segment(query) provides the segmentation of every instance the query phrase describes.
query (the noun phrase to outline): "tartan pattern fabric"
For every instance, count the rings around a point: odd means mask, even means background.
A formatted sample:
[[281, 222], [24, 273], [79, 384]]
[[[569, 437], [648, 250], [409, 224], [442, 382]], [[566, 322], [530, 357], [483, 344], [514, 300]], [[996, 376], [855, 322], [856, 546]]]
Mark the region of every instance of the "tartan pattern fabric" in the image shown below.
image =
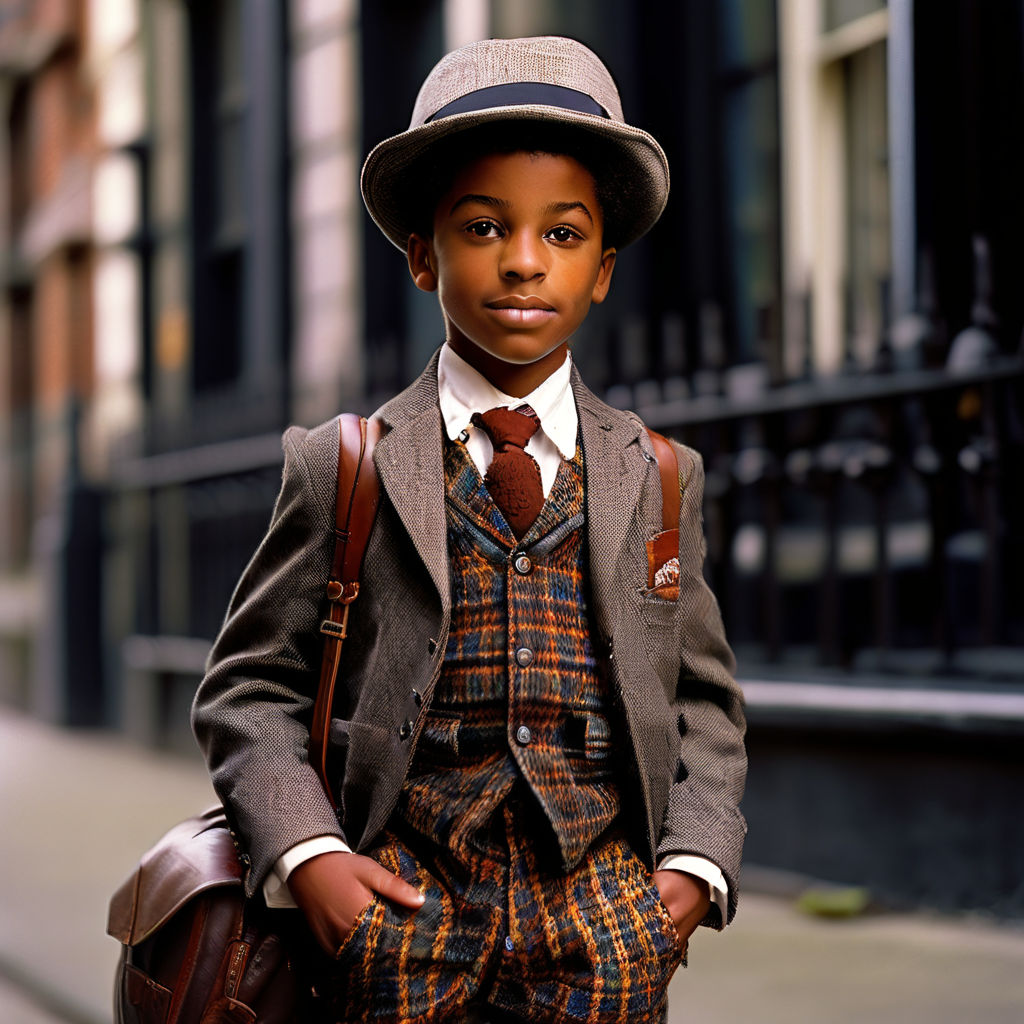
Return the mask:
[[424, 907], [413, 913], [376, 897], [358, 918], [332, 968], [332, 1021], [383, 1024], [433, 1024], [491, 1018], [558, 1024], [649, 1024], [665, 1021], [668, 982], [682, 959], [682, 943], [645, 867], [621, 833], [613, 828], [571, 872], [553, 869], [533, 842], [539, 812], [532, 800], [518, 800], [514, 793], [493, 821], [470, 862], [463, 865], [438, 848], [424, 847], [418, 836], [415, 855], [406, 836], [389, 830], [371, 856], [425, 893]]
[[[436, 1024], [490, 1018], [573, 1024], [641, 1024], [665, 1020], [668, 983], [683, 954], [677, 931], [641, 858], [633, 851], [617, 821], [620, 804], [612, 757], [613, 704], [590, 643], [584, 567], [582, 454], [562, 465], [546, 504], [518, 544], [461, 444], [451, 444], [445, 452], [453, 615], [445, 659], [405, 785], [381, 843], [369, 855], [425, 893], [426, 903], [415, 913], [376, 898], [359, 917], [333, 966], [330, 990], [335, 1021], [386, 1024]], [[535, 656], [523, 667], [514, 656], [527, 643]], [[517, 554], [530, 558], [529, 572], [515, 570]], [[522, 724], [531, 730], [528, 744], [515, 738]]]
[[[443, 671], [435, 689], [399, 805], [406, 822], [443, 844], [466, 864], [472, 855], [474, 839], [521, 776], [542, 808], [564, 867], [575, 867], [593, 841], [615, 820], [620, 808], [612, 738], [616, 710], [591, 642], [585, 583], [585, 531], [583, 527], [583, 471], [581, 454], [562, 464], [545, 506], [519, 543], [495, 505], [462, 443], [452, 442], [445, 449], [453, 613]], [[527, 573], [514, 568], [521, 554], [530, 560]]]

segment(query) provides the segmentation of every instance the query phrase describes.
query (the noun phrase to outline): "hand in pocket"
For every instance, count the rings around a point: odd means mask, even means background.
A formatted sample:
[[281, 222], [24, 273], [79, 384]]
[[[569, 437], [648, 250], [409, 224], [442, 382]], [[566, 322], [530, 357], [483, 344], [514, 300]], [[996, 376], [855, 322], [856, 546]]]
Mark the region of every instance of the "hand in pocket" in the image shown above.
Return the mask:
[[287, 884], [296, 903], [303, 912], [319, 944], [332, 958], [344, 942], [358, 917], [376, 895], [415, 911], [423, 905], [424, 897], [418, 890], [370, 858], [355, 853], [329, 852], [312, 858], [296, 867], [289, 876]]
[[707, 914], [711, 904], [708, 882], [678, 870], [656, 870], [653, 875], [653, 881], [676, 926], [681, 942], [685, 945], [691, 935]]

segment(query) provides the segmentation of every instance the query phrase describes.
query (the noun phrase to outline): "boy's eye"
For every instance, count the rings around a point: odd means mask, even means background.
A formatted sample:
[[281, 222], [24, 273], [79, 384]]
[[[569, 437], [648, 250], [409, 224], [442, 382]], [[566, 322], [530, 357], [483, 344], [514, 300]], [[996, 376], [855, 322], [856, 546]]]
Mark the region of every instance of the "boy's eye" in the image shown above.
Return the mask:
[[565, 225], [560, 225], [549, 230], [547, 234], [555, 241], [561, 243], [565, 243], [581, 239], [582, 236], [574, 229]]
[[500, 237], [500, 230], [497, 224], [489, 220], [481, 220], [471, 223], [466, 227], [466, 231], [477, 238]]

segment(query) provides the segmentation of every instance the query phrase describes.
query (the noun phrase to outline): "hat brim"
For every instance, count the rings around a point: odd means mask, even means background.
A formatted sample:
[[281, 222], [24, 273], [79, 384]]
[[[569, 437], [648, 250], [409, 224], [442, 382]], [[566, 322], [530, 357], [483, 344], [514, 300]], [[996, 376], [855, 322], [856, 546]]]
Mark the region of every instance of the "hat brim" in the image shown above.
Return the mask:
[[[619, 121], [547, 105], [515, 105], [461, 113], [421, 125], [380, 142], [368, 155], [361, 174], [361, 190], [369, 214], [388, 239], [404, 253], [410, 235], [416, 230], [417, 214], [409, 208], [414, 192], [407, 177], [416, 164], [443, 140], [494, 122], [554, 123], [585, 134], [601, 145], [614, 167], [608, 170], [630, 184], [624, 195], [616, 196], [622, 210], [616, 229], [616, 243], [620, 248], [640, 238], [656, 223], [667, 202], [670, 181], [667, 158], [655, 139], [643, 130]], [[590, 169], [599, 176], [600, 169]]]

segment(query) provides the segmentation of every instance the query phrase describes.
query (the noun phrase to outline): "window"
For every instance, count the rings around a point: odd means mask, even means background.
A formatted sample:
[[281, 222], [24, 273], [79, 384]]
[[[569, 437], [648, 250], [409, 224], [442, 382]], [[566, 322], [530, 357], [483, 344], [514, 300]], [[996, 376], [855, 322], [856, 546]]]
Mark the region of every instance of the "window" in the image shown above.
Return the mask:
[[886, 7], [886, 0], [821, 0], [821, 27], [826, 32], [830, 32], [857, 21], [863, 17]]
[[799, 317], [787, 313], [787, 370], [795, 375], [808, 349], [815, 371], [827, 373], [870, 365], [888, 317], [888, 295], [892, 276], [888, 101], [888, 53], [889, 11], [881, 0], [779, 0], [784, 168], [784, 285], [791, 312], [809, 304], [812, 320], [809, 325], [798, 323]]
[[278, 429], [289, 420], [291, 303], [290, 244], [290, 143], [287, 102], [290, 35], [287, 29], [288, 5], [282, 0], [197, 0], [188, 6], [191, 71], [191, 201], [192, 393], [188, 443]]
[[193, 73], [192, 119], [194, 284], [195, 330], [193, 353], [193, 383], [197, 392], [222, 388], [234, 382], [240, 374], [245, 323], [243, 302], [248, 226], [246, 216], [245, 140], [247, 100], [242, 37], [242, 0], [208, 0], [190, 6]]
[[888, 128], [886, 94], [886, 43], [878, 42], [854, 53], [842, 61], [846, 192], [844, 213], [846, 237], [845, 267], [846, 271], [845, 319], [847, 327], [846, 350], [849, 359], [857, 365], [865, 365], [872, 359], [888, 318], [887, 299], [891, 271], [888, 154]]
[[775, 361], [776, 354], [766, 346], [777, 335], [776, 324], [780, 312], [778, 260], [779, 240], [778, 214], [779, 164], [778, 133], [778, 95], [775, 3], [762, 0], [726, 0], [718, 6], [723, 146], [725, 177], [724, 214], [727, 252], [729, 256], [727, 306], [732, 316], [732, 362]]

